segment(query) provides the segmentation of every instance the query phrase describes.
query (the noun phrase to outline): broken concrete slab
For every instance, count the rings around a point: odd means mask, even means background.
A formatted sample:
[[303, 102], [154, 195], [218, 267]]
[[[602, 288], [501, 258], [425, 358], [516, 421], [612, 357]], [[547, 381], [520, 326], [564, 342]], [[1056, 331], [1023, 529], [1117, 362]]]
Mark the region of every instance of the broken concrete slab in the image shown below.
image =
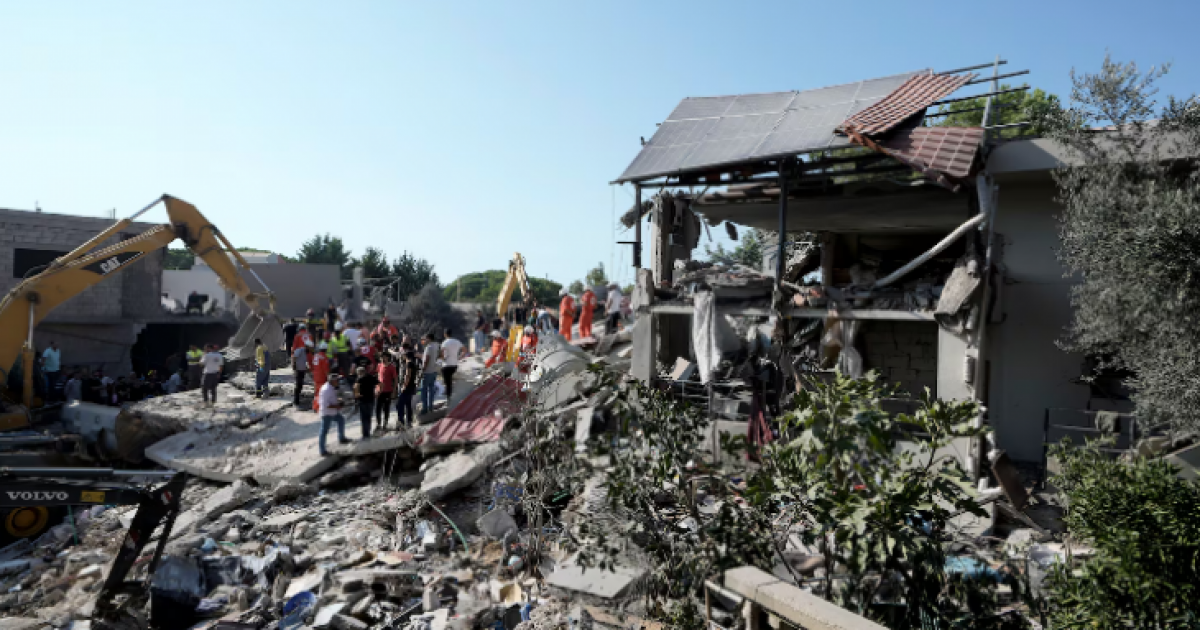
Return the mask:
[[425, 477], [421, 485], [421, 491], [429, 501], [436, 501], [475, 482], [485, 471], [503, 455], [500, 445], [495, 443], [487, 443], [479, 446], [471, 451], [454, 453], [425, 471]]
[[723, 577], [723, 587], [759, 605], [771, 613], [803, 628], [826, 630], [842, 630], [851, 628], [865, 630], [884, 630], [884, 627], [856, 614], [780, 580], [774, 576], [754, 567], [741, 567], [726, 571]]
[[254, 497], [254, 491], [250, 486], [242, 481], [238, 480], [231, 485], [220, 489], [208, 497], [203, 503], [187, 510], [178, 516], [171, 533], [171, 539], [175, 539], [191, 532], [193, 528], [201, 524], [213, 522], [221, 516], [236, 509]]
[[1188, 480], [1194, 480], [1200, 477], [1200, 442], [1174, 452], [1164, 457], [1167, 462], [1179, 468], [1178, 477]]
[[274, 531], [288, 528], [293, 525], [309, 518], [310, 513], [306, 511], [297, 511], [289, 513], [278, 514], [263, 520], [258, 526], [267, 531]]
[[50, 627], [50, 624], [39, 619], [23, 617], [4, 617], [0, 619], [0, 630], [35, 630]]
[[[189, 430], [164, 439], [146, 449], [146, 456], [162, 466], [211, 480], [229, 482], [248, 477], [263, 485], [273, 486], [283, 481], [307, 482], [329, 470], [337, 462], [337, 457], [322, 457], [318, 450], [318, 439], [322, 422], [317, 414], [292, 408], [275, 414], [263, 422], [247, 429], [228, 427], [218, 430]], [[331, 441], [336, 443], [336, 436], [331, 436]]]
[[[268, 378], [268, 396], [277, 397], [287, 400], [293, 400], [295, 388], [295, 377], [290, 367], [271, 371]], [[256, 387], [256, 374], [252, 372], [238, 372], [229, 377], [228, 382], [239, 389], [246, 392], [254, 392]], [[315, 394], [311, 377], [307, 377], [301, 391], [301, 397], [311, 400]]]
[[577, 564], [572, 559], [563, 564], [546, 578], [546, 584], [559, 588], [585, 593], [607, 599], [619, 597], [636, 580], [644, 574], [645, 570], [618, 565], [611, 571], [595, 568], [585, 569]]

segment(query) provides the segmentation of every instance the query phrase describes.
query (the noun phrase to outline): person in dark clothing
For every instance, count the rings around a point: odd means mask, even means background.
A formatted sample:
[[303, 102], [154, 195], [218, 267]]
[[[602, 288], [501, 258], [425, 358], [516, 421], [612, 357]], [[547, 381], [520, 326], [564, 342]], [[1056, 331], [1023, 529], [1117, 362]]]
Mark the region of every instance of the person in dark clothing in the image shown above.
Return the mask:
[[375, 410], [375, 400], [376, 388], [379, 383], [378, 379], [375, 375], [363, 368], [358, 368], [356, 381], [353, 387], [360, 415], [362, 430], [362, 439], [370, 439], [372, 417]]
[[417, 391], [419, 377], [421, 370], [411, 344], [405, 343], [402, 347], [403, 357], [400, 378], [401, 382], [397, 399], [398, 423], [402, 426], [412, 426], [414, 421], [413, 398]]
[[82, 383], [82, 401], [97, 404], [103, 404], [103, 398], [100, 393], [101, 387], [101, 383], [95, 372], [89, 371], [88, 372]]
[[325, 310], [324, 318], [325, 320], [325, 331], [330, 332], [334, 332], [336, 329], [336, 323], [338, 319], [336, 306], [331, 301]]
[[293, 346], [294, 339], [298, 331], [298, 324], [294, 319], [290, 319], [283, 327], [283, 331], [285, 339], [284, 348], [285, 351], [290, 352]]

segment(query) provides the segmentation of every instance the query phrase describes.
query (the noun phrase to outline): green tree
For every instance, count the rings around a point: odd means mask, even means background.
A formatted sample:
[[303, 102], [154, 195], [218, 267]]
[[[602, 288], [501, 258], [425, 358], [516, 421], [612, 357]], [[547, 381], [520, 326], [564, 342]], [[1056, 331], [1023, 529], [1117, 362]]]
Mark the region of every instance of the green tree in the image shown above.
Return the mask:
[[385, 253], [380, 249], [372, 247], [367, 247], [362, 256], [351, 261], [350, 268], [359, 267], [363, 267], [366, 278], [384, 278], [391, 275], [391, 267], [388, 263]]
[[398, 319], [397, 326], [410, 335], [422, 336], [433, 333], [439, 340], [444, 330], [449, 329], [461, 337], [465, 331], [463, 315], [455, 310], [444, 297], [442, 288], [431, 281], [407, 299], [403, 313]]
[[[458, 301], [461, 292], [461, 300], [465, 302], [488, 303], [495, 303], [503, 286], [507, 272], [499, 270], [488, 270], [488, 271], [465, 274], [444, 287], [443, 294], [448, 301]], [[546, 305], [557, 304], [558, 294], [562, 287], [559, 283], [536, 277], [529, 277], [530, 287], [539, 303]], [[515, 297], [520, 299], [520, 289], [516, 288]]]
[[303, 243], [296, 257], [298, 262], [312, 264], [329, 264], [338, 265], [343, 279], [349, 279], [351, 275], [351, 252], [345, 248], [341, 238], [332, 236], [327, 233], [322, 235], [317, 235]]
[[192, 268], [194, 264], [195, 255], [190, 249], [182, 248], [172, 248], [167, 250], [163, 265], [163, 269], [174, 270], [187, 270]]
[[571, 294], [576, 295], [582, 294], [585, 289], [585, 286], [583, 282], [579, 280], [575, 280], [569, 285], [568, 290]]
[[[999, 130], [1000, 137], [1011, 137], [1028, 134], [1041, 135], [1045, 130], [1037, 121], [1044, 119], [1046, 112], [1061, 106], [1059, 98], [1040, 89], [1034, 89], [997, 95], [993, 99], [990, 125], [999, 125], [1026, 122], [1034, 123], [1029, 127], [1017, 127]], [[954, 111], [964, 112], [931, 119], [936, 121], [933, 126], [962, 127], [982, 127], [986, 96], [941, 106], [934, 113]], [[1000, 90], [1011, 89], [1011, 85], [1001, 83]]]
[[1073, 87], [1069, 105], [1049, 110], [1039, 122], [1048, 137], [1063, 147], [1068, 166], [1055, 173], [1062, 210], [1060, 218], [1061, 262], [1079, 281], [1072, 287], [1073, 319], [1065, 343], [1068, 348], [1099, 358], [1100, 367], [1128, 372], [1139, 421], [1152, 425], [1165, 421], [1186, 429], [1200, 429], [1200, 303], [1200, 168], [1194, 160], [1178, 160], [1180, 156], [1200, 156], [1200, 101], [1194, 96], [1181, 100], [1171, 98], [1161, 108], [1155, 100], [1155, 81], [1166, 73], [1166, 67], [1143, 72], [1134, 63], [1120, 64], [1106, 58], [1097, 74], [1072, 75]]
[[[585, 277], [585, 283], [587, 287], [606, 286], [608, 281], [603, 263], [601, 261], [597, 266], [588, 272]], [[575, 292], [572, 288], [572, 293], [578, 294], [582, 292], [582, 288], [579, 292]]]
[[399, 294], [397, 300], [404, 301], [412, 295], [429, 285], [441, 285], [432, 263], [406, 251], [392, 262], [391, 274], [397, 278]]
[[1054, 447], [1061, 471], [1053, 480], [1065, 497], [1066, 513], [1064, 520], [1072, 538], [1095, 549], [1078, 570], [1065, 564], [1054, 564], [1045, 582], [1048, 596], [1050, 628], [1200, 628], [1200, 484], [1178, 478], [1177, 469], [1160, 459], [1117, 460], [1094, 448], [1074, 449]]
[[726, 250], [719, 242], [715, 250], [706, 245], [705, 251], [709, 261], [726, 265], [740, 264], [756, 269], [762, 267], [763, 249], [763, 235], [761, 230], [752, 228], [743, 232], [737, 246], [730, 250]]

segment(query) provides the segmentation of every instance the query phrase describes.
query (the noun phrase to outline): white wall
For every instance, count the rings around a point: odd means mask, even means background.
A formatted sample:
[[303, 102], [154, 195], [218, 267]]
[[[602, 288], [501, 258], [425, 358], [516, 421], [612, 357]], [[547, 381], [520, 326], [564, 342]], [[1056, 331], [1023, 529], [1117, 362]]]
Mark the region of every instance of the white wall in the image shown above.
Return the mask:
[[1063, 270], [1057, 259], [1058, 238], [1057, 207], [1052, 200], [1055, 192], [1052, 182], [1044, 180], [1033, 182], [1009, 182], [1000, 186], [996, 229], [1003, 238], [1003, 264], [1006, 269], [1006, 280], [996, 307], [1001, 323], [992, 323], [988, 331], [987, 355], [990, 365], [988, 402], [990, 422], [996, 429], [998, 445], [1017, 460], [1039, 461], [1042, 453], [1043, 420], [1046, 408], [1059, 407], [1085, 409], [1089, 395], [1088, 387], [1074, 383], [1082, 373], [1083, 357], [1064, 352], [1055, 345], [1063, 336], [1072, 316], [1069, 293], [1073, 280], [1063, 277]]
[[188, 296], [192, 291], [209, 296], [210, 300], [216, 300], [220, 308], [224, 309], [227, 305], [225, 290], [219, 286], [217, 275], [209, 268], [205, 266], [198, 266], [188, 270], [163, 270], [162, 290], [168, 297], [178, 300], [182, 306], [186, 306]]

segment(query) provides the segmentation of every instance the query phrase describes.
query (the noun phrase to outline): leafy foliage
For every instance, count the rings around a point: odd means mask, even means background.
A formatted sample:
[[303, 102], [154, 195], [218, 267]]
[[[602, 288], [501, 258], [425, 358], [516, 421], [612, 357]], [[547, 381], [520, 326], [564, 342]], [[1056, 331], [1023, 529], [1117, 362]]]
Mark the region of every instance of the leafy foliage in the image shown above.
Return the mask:
[[[1033, 89], [997, 95], [993, 98], [990, 125], [1000, 125], [1027, 122], [1033, 123], [1028, 127], [1017, 127], [999, 130], [997, 134], [1003, 137], [1012, 137], [1031, 134], [1040, 135], [1046, 131], [1039, 121], [1045, 120], [1046, 113], [1061, 106], [1059, 98], [1040, 89]], [[934, 112], [963, 111], [935, 119], [935, 126], [958, 127], [982, 127], [986, 96], [941, 106]], [[1012, 89], [1012, 85], [1001, 83], [1000, 90]]]
[[1094, 449], [1054, 448], [1063, 468], [1054, 481], [1068, 499], [1065, 522], [1073, 537], [1094, 547], [1095, 555], [1085, 560], [1077, 573], [1058, 563], [1045, 581], [1050, 598], [1050, 621], [1054, 628], [1200, 628], [1200, 485], [1177, 478], [1175, 468], [1161, 460], [1140, 459], [1130, 462], [1115, 460]]
[[[991, 589], [994, 578], [964, 579], [945, 570], [949, 557], [941, 538], [950, 531], [954, 513], [985, 514], [956, 458], [936, 453], [957, 438], [980, 435], [971, 425], [977, 413], [974, 403], [940, 401], [925, 394], [915, 415], [891, 416], [881, 408], [881, 398], [896, 396], [869, 376], [857, 380], [837, 374], [829, 383], [814, 379], [795, 397], [794, 410], [780, 418], [781, 441], [769, 445], [762, 454], [763, 468], [749, 479], [745, 497], [757, 508], [770, 512], [772, 522], [791, 523], [805, 543], [825, 557], [826, 577], [819, 594], [846, 608], [895, 628], [920, 627], [934, 620], [943, 627], [983, 627], [1000, 622], [992, 616], [999, 607]], [[839, 582], [833, 579], [835, 565], [844, 566], [846, 578]], [[918, 448], [899, 448], [901, 439]], [[880, 603], [904, 602], [904, 607]]]
[[763, 255], [763, 235], [761, 230], [753, 228], [743, 232], [736, 247], [731, 250], [726, 250], [722, 244], [718, 243], [716, 249], [712, 249], [709, 245], [705, 245], [705, 253], [710, 261], [727, 265], [741, 264], [758, 270], [762, 265]]
[[184, 248], [172, 248], [167, 250], [163, 265], [163, 269], [174, 270], [187, 270], [192, 268], [194, 264], [195, 255], [191, 250]]
[[[456, 300], [461, 289], [461, 300], [465, 302], [495, 303], [503, 286], [507, 271], [489, 270], [488, 271], [465, 274], [447, 286], [444, 291], [444, 295], [447, 300]], [[558, 294], [562, 287], [559, 283], [530, 276], [529, 280], [531, 289], [540, 304], [555, 304], [558, 300]], [[519, 298], [519, 288], [516, 292]]]
[[[596, 267], [592, 269], [586, 274], [584, 282], [585, 286], [589, 288], [599, 286], [606, 286], [608, 282], [603, 262], [599, 262]], [[581, 289], [578, 293], [582, 293]]]
[[439, 280], [432, 263], [406, 251], [394, 260], [391, 267], [391, 275], [397, 277], [398, 295], [396, 299], [403, 301], [430, 284], [439, 285]]
[[450, 305], [443, 297], [441, 287], [431, 282], [408, 299], [403, 312], [396, 322], [397, 327], [409, 335], [422, 336], [431, 332], [437, 339], [441, 339], [443, 331], [448, 328], [461, 336], [465, 330], [463, 316]]
[[583, 282], [579, 280], [575, 280], [569, 285], [568, 290], [571, 294], [576, 295], [582, 294], [585, 289]]
[[304, 242], [297, 254], [297, 262], [313, 264], [331, 264], [338, 265], [341, 271], [341, 277], [348, 280], [351, 276], [351, 253], [345, 247], [340, 237], [334, 237], [327, 233], [322, 235], [318, 235]]
[[[999, 574], [964, 577], [947, 570], [946, 542], [955, 513], [984, 513], [955, 457], [935, 455], [955, 438], [977, 436], [975, 404], [922, 399], [918, 413], [892, 417], [881, 408], [881, 399], [894, 393], [873, 380], [838, 376], [828, 383], [814, 381], [794, 399], [794, 409], [780, 419], [781, 439], [757, 452], [762, 466], [742, 471], [745, 480], [736, 484], [727, 473], [710, 469], [702, 444], [710, 426], [698, 409], [657, 390], [593, 366], [593, 396], [607, 396], [609, 436], [588, 444], [589, 454], [610, 456], [601, 491], [607, 516], [591, 513], [574, 527], [566, 546], [580, 552], [580, 563], [604, 569], [616, 564], [631, 544], [650, 557], [653, 570], [643, 588], [654, 609], [678, 627], [695, 627], [695, 597], [703, 580], [735, 566], [752, 565], [771, 572], [781, 560], [790, 538], [797, 537], [825, 559], [825, 575], [813, 592], [891, 627], [1002, 627], [995, 587]], [[539, 492], [526, 491], [527, 511], [545, 510], [536, 499], [554, 491], [578, 494], [577, 488], [594, 472], [577, 453], [568, 428], [540, 431], [528, 445], [534, 465], [527, 478], [540, 481]], [[736, 457], [747, 453], [746, 439], [724, 437], [722, 448]], [[697, 496], [715, 499], [703, 510]], [[1018, 599], [1024, 596], [1020, 582], [1013, 588]], [[970, 549], [957, 553], [979, 559]]]
[[390, 275], [390, 267], [387, 261], [386, 254], [380, 249], [372, 247], [367, 247], [362, 256], [356, 259], [352, 260], [350, 264], [351, 268], [358, 267], [362, 267], [366, 278], [383, 278]]
[[[1183, 100], [1170, 99], [1163, 108], [1156, 104], [1154, 83], [1167, 69], [1140, 71], [1135, 64], [1118, 64], [1106, 58], [1098, 73], [1075, 76], [1069, 106], [1049, 110], [1039, 123], [1076, 164], [1055, 173], [1062, 210], [1060, 220], [1061, 262], [1080, 279], [1071, 292], [1075, 315], [1065, 344], [1073, 350], [1103, 358], [1101, 367], [1128, 371], [1138, 418], [1154, 423], [1169, 422], [1184, 428], [1200, 429], [1200, 321], [1195, 315], [1200, 309], [1200, 170], [1195, 161], [1175, 161], [1173, 155], [1195, 156], [1200, 149], [1200, 102], [1193, 96]], [[1093, 130], [1096, 125], [1111, 125], [1106, 131]]]

